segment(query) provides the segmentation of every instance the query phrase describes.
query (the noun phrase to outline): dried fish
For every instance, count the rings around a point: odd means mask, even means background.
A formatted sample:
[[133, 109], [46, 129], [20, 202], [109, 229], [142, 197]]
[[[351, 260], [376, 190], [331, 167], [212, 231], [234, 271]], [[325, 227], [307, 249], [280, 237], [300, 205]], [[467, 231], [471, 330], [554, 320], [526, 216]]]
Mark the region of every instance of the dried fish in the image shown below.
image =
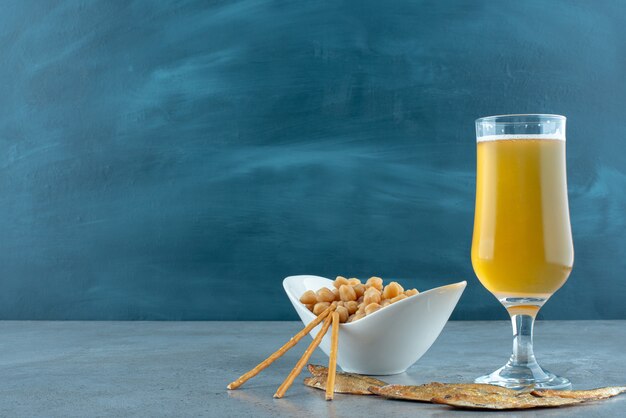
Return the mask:
[[[626, 387], [608, 387], [589, 390], [567, 391], [543, 390], [535, 390], [531, 389], [520, 391], [493, 385], [469, 383], [444, 383], [434, 382], [417, 386], [388, 384], [377, 379], [367, 376], [349, 373], [337, 373], [335, 392], [365, 395], [374, 394], [390, 399], [394, 399], [443, 404], [458, 408], [484, 410], [501, 410], [557, 407], [574, 405], [589, 401], [609, 398], [626, 392]], [[325, 390], [327, 375], [327, 367], [308, 364], [308, 370], [313, 376], [305, 380], [305, 385]]]
[[626, 392], [626, 387], [607, 387], [588, 390], [566, 390], [562, 391], [558, 390], [535, 390], [531, 392], [532, 395], [538, 397], [553, 397], [568, 398], [586, 400], [597, 400], [606, 399]]
[[318, 365], [308, 364], [307, 367], [308, 371], [312, 374], [310, 375], [316, 376], [326, 374], [328, 373], [328, 368], [324, 366]]
[[441, 397], [436, 397], [432, 399], [433, 403], [443, 404], [463, 409], [496, 410], [524, 409], [558, 407], [579, 404], [585, 400], [559, 397], [536, 397], [527, 393], [523, 393], [517, 396], [508, 396], [503, 394], [493, 393], [491, 394], [483, 393], [477, 394], [458, 394]]
[[[373, 395], [367, 388], [387, 385], [387, 383], [372, 377], [350, 373], [341, 372], [337, 372], [336, 376], [334, 393], [338, 393], [364, 395]], [[325, 390], [328, 374], [328, 370], [325, 366], [308, 365], [308, 370], [313, 376], [305, 379], [304, 384], [310, 387]]]
[[430, 402], [433, 398], [437, 397], [441, 398], [446, 396], [460, 394], [473, 394], [477, 395], [486, 394], [498, 394], [502, 396], [508, 396], [512, 397], [521, 395], [528, 392], [521, 392], [497, 386], [485, 384], [463, 383], [457, 384], [433, 382], [426, 384], [417, 386], [397, 385], [389, 385], [381, 387], [371, 387], [370, 391], [375, 394], [391, 399], [407, 400], [425, 402]]

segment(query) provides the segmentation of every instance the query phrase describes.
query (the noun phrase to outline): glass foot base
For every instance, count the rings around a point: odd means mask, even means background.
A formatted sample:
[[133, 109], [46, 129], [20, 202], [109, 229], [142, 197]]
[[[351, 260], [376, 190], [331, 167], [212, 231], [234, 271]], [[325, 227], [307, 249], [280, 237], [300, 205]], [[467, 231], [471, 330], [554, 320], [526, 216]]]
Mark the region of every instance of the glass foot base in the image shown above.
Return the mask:
[[528, 388], [562, 390], [571, 389], [571, 382], [566, 378], [557, 376], [550, 372], [542, 369], [536, 364], [531, 367], [515, 365], [509, 363], [501, 368], [488, 375], [482, 376], [475, 379], [475, 383], [479, 383], [496, 385], [516, 390], [529, 389]]

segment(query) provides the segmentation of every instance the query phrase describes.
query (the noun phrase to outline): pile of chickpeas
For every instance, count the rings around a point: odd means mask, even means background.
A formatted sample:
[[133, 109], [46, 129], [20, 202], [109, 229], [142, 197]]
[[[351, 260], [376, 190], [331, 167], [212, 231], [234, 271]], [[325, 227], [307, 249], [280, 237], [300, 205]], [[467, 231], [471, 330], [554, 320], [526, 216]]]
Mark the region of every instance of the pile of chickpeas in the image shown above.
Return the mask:
[[357, 278], [348, 279], [342, 276], [338, 276], [333, 283], [334, 289], [323, 287], [316, 292], [309, 290], [303, 293], [299, 300], [315, 315], [319, 315], [333, 303], [337, 305], [336, 311], [339, 315], [340, 323], [354, 322], [387, 306], [401, 300], [419, 293], [417, 289], [405, 290], [398, 282], [391, 282], [384, 287], [381, 277], [370, 277], [364, 284]]

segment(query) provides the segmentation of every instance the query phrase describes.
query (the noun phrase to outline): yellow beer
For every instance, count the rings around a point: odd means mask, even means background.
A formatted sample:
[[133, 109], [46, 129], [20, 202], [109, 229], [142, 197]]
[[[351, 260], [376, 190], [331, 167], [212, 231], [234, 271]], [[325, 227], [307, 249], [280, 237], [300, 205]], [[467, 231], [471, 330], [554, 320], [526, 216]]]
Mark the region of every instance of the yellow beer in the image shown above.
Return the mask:
[[483, 285], [497, 297], [536, 298], [546, 299], [563, 285], [571, 271], [574, 257], [570, 226], [566, 182], [565, 141], [557, 139], [529, 138], [526, 134], [524, 138], [508, 138], [479, 141], [477, 145], [477, 184], [476, 205], [472, 251], [472, 263], [476, 274]]

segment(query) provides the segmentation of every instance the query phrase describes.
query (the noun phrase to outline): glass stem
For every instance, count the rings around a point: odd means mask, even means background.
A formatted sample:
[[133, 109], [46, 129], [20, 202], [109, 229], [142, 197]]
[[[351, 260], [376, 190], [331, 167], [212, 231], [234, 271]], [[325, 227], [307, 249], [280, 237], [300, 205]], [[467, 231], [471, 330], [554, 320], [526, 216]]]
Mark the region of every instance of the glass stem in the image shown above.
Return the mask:
[[535, 319], [535, 314], [531, 315], [525, 314], [512, 314], [511, 317], [514, 338], [513, 343], [513, 352], [510, 360], [510, 364], [516, 366], [530, 367], [537, 364], [533, 350], [533, 330]]

